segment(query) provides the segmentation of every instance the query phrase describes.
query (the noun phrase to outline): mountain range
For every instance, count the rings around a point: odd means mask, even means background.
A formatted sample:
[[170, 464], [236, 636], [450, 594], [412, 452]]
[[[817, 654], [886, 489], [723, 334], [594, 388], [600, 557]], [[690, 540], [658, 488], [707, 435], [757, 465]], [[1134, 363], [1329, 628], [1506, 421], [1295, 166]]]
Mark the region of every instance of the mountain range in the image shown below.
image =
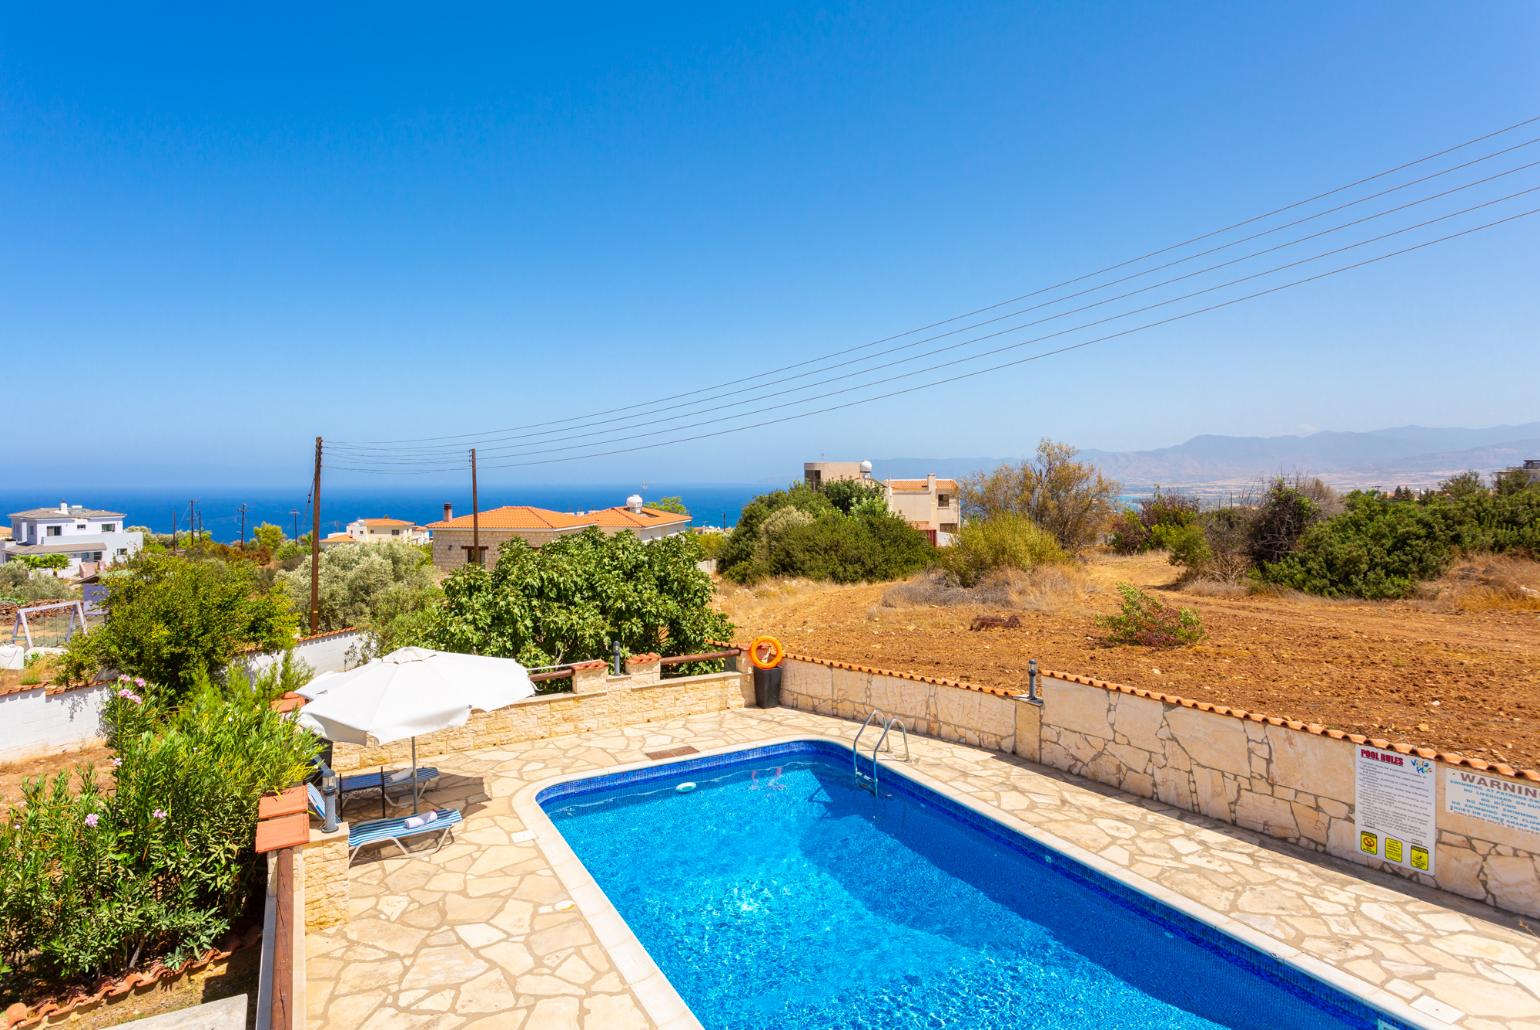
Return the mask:
[[[1479, 428], [1442, 428], [1406, 426], [1362, 432], [1323, 431], [1304, 435], [1255, 437], [1203, 434], [1173, 446], [1141, 451], [1082, 450], [1079, 455], [1134, 493], [1157, 485], [1223, 491], [1241, 490], [1273, 475], [1301, 473], [1319, 477], [1338, 488], [1427, 486], [1466, 470], [1488, 473], [1520, 464], [1525, 458], [1540, 458], [1540, 422]], [[892, 458], [873, 461], [878, 477], [922, 476], [931, 473], [956, 477], [1020, 459], [976, 457], [951, 458]]]

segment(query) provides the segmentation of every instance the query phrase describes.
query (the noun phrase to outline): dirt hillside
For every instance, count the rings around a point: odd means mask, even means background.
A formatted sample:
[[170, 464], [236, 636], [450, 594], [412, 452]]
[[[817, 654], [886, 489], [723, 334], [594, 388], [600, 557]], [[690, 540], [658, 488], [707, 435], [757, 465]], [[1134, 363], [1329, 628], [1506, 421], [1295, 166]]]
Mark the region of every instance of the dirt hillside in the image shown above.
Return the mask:
[[[1028, 659], [1036, 657], [1039, 666], [1443, 749], [1520, 766], [1540, 768], [1540, 612], [1497, 608], [1471, 611], [1440, 602], [1356, 602], [1277, 596], [1200, 597], [1176, 588], [1174, 571], [1160, 555], [1126, 558], [1100, 555], [1087, 564], [1078, 588], [1040, 607], [914, 604], [896, 600], [889, 584], [838, 586], [800, 582], [774, 583], [751, 589], [722, 585], [718, 604], [739, 626], [738, 639], [769, 632], [797, 652], [1023, 690]], [[1104, 645], [1095, 617], [1116, 610], [1119, 580], [1149, 589], [1168, 604], [1193, 608], [1201, 618], [1207, 637], [1195, 646], [1166, 650]], [[1021, 627], [970, 632], [969, 625], [980, 614], [1015, 614]]]

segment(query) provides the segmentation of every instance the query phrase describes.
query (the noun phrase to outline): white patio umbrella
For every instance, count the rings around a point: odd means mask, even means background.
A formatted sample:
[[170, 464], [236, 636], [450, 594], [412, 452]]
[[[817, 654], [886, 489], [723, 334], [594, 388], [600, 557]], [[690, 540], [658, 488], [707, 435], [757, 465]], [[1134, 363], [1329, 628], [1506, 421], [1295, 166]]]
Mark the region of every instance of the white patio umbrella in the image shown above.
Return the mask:
[[490, 712], [536, 693], [526, 669], [516, 660], [437, 651], [408, 646], [352, 670], [320, 674], [298, 692], [310, 701], [300, 712], [300, 724], [332, 741], [374, 746], [408, 738], [412, 740], [414, 814], [417, 808], [415, 736], [464, 725], [473, 709]]

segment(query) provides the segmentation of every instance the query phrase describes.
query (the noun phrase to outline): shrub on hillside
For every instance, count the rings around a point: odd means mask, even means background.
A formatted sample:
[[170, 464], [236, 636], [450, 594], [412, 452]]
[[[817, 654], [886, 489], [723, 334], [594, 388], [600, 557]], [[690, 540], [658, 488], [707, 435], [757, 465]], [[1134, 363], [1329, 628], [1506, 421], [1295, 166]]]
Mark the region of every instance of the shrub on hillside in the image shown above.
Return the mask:
[[103, 783], [92, 768], [26, 782], [23, 801], [0, 826], [0, 970], [7, 984], [114, 975], [161, 960], [173, 967], [211, 947], [248, 908], [259, 878], [251, 837], [260, 796], [299, 781], [319, 747], [315, 739], [269, 707], [269, 700], [292, 683], [276, 668], [253, 683], [236, 670], [223, 688], [202, 677], [190, 691], [164, 690], [139, 681], [125, 682], [107, 705], [103, 723], [117, 762]]
[[[1272, 481], [1251, 519], [1245, 553], [1257, 566], [1279, 561], [1294, 551], [1305, 531], [1328, 514], [1325, 506], [1299, 485], [1291, 485], [1280, 477]], [[1330, 495], [1331, 491], [1317, 480], [1318, 490]]]
[[865, 511], [850, 515], [833, 514], [814, 519], [800, 512], [787, 512], [787, 525], [768, 535], [768, 567], [770, 575], [793, 576], [839, 583], [868, 582], [894, 579], [909, 575], [931, 562], [934, 551], [927, 539], [899, 517], [886, 512]]
[[[846, 490], [834, 482], [819, 490], [801, 483], [755, 498], [745, 507], [722, 549], [717, 570], [727, 579], [748, 585], [772, 576], [793, 576], [838, 582], [855, 582], [896, 578], [910, 574], [927, 564], [932, 552], [926, 538], [888, 510], [879, 489], [858, 483]], [[848, 513], [839, 504], [849, 504]]]
[[720, 558], [725, 549], [729, 537], [727, 533], [721, 532], [709, 532], [697, 531], [694, 535], [701, 552], [702, 558], [708, 560]]
[[1196, 498], [1178, 493], [1166, 492], [1157, 487], [1150, 497], [1140, 499], [1135, 508], [1123, 510], [1114, 521], [1108, 540], [1109, 547], [1117, 554], [1137, 554], [1161, 546], [1154, 539], [1154, 531], [1161, 527], [1180, 527], [1196, 523], [1200, 516], [1200, 505]]
[[977, 473], [960, 483], [960, 494], [965, 515], [976, 519], [1006, 512], [1024, 516], [1051, 533], [1065, 550], [1074, 554], [1099, 540], [1115, 514], [1113, 503], [1119, 484], [1103, 477], [1095, 467], [1075, 460], [1075, 448], [1046, 439], [1040, 441], [1035, 459], [1016, 465], [1003, 465], [989, 473]]
[[1104, 641], [1115, 645], [1126, 644], [1164, 648], [1194, 644], [1203, 637], [1200, 619], [1192, 609], [1175, 609], [1129, 584], [1120, 582], [1117, 587], [1122, 600], [1120, 609], [1116, 614], [1098, 617], [1098, 624], [1106, 631]]
[[937, 564], [960, 586], [973, 587], [990, 573], [1006, 569], [1029, 571], [1040, 565], [1063, 563], [1069, 559], [1054, 537], [1029, 519], [1015, 513], [1001, 513], [962, 524], [952, 544], [938, 552]]
[[1345, 512], [1332, 519], [1315, 524], [1305, 531], [1295, 552], [1259, 569], [1264, 581], [1328, 597], [1351, 596], [1372, 599], [1402, 598], [1410, 595], [1419, 581], [1435, 578], [1446, 568], [1454, 553], [1447, 528], [1427, 506], [1414, 502], [1395, 500], [1375, 491], [1350, 493]]
[[713, 589], [710, 577], [699, 569], [700, 551], [694, 534], [684, 533], [645, 543], [628, 532], [608, 537], [595, 528], [533, 548], [517, 539], [503, 545], [491, 569], [465, 565], [444, 580], [444, 603], [424, 611], [399, 641], [458, 652], [515, 658], [534, 667], [607, 656], [614, 641], [626, 653], [688, 654], [708, 650], [711, 644], [730, 638], [732, 623], [710, 607]]
[[834, 507], [844, 514], [850, 514], [858, 507], [877, 501], [886, 509], [883, 487], [876, 482], [859, 480], [835, 480], [822, 485], [821, 491]]

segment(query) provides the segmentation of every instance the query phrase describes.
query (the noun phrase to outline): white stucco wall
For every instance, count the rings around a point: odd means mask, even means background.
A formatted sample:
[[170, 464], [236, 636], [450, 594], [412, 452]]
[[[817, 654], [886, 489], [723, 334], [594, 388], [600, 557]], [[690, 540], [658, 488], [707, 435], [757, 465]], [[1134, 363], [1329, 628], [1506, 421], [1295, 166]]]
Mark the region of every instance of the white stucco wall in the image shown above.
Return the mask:
[[55, 751], [70, 750], [100, 736], [100, 715], [111, 690], [108, 684], [56, 692], [51, 692], [41, 686], [0, 696], [0, 761], [20, 760]]
[[[302, 661], [315, 673], [345, 670], [359, 664], [358, 657], [364, 642], [362, 632], [357, 630], [344, 630], [297, 641], [291, 651], [295, 661]], [[272, 666], [282, 659], [282, 652], [270, 652], [250, 655], [246, 658], [247, 668], [254, 673]]]

